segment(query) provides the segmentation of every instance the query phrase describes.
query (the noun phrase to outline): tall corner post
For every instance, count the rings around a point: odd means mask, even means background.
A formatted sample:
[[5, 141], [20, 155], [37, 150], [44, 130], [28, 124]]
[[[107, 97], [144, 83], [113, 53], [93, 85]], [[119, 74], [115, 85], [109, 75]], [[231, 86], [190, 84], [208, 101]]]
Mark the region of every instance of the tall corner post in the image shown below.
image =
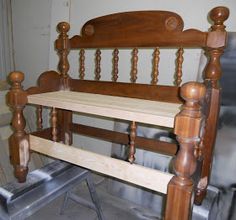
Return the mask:
[[[210, 19], [214, 22], [209, 33], [207, 41], [208, 43], [207, 51], [209, 56], [209, 60], [206, 67], [204, 74], [204, 80], [207, 87], [207, 95], [208, 99], [206, 105], [207, 105], [206, 114], [206, 122], [203, 136], [201, 146], [202, 144], [201, 169], [201, 175], [196, 189], [195, 204], [200, 205], [205, 197], [210, 178], [213, 154], [216, 136], [217, 130], [217, 125], [219, 114], [220, 107], [221, 91], [219, 83], [222, 74], [222, 70], [220, 62], [220, 58], [224, 51], [226, 44], [227, 38], [227, 34], [224, 23], [229, 16], [229, 9], [225, 7], [217, 7], [212, 9], [210, 13]], [[212, 43], [214, 41], [215, 45]]]
[[[61, 22], [57, 25], [58, 33], [59, 31], [59, 36], [55, 43], [56, 47], [58, 51], [59, 57], [58, 69], [60, 74], [61, 74], [61, 89], [64, 90], [70, 90], [70, 82], [69, 84], [70, 78], [68, 72], [70, 67], [68, 59], [68, 55], [70, 51], [70, 42], [68, 36], [68, 32], [70, 29], [70, 25], [66, 22]], [[58, 130], [60, 133], [60, 140], [64, 143], [70, 145], [72, 144], [72, 134], [71, 130], [72, 118], [72, 111], [58, 109], [57, 111], [58, 121]]]
[[9, 139], [10, 161], [14, 168], [14, 173], [19, 182], [25, 182], [28, 171], [28, 164], [30, 156], [30, 152], [28, 136], [24, 130], [26, 124], [25, 119], [23, 114], [23, 110], [27, 102], [27, 94], [22, 88], [21, 84], [24, 79], [24, 74], [20, 72], [12, 72], [9, 77], [12, 84], [11, 88], [7, 95], [7, 99], [8, 105], [12, 108], [13, 112], [12, 124], [13, 132]]
[[195, 82], [190, 82], [184, 84], [181, 88], [181, 96], [185, 101], [185, 102], [180, 113], [176, 115], [174, 128], [174, 132], [176, 136], [179, 143], [179, 150], [174, 161], [173, 166], [175, 172], [175, 176], [171, 180], [168, 185], [167, 194], [167, 199], [165, 213], [165, 220], [186, 220], [190, 219], [193, 202], [194, 194], [194, 186], [193, 181], [191, 177], [194, 173], [196, 169], [196, 158], [194, 154], [195, 145], [199, 143], [201, 130], [203, 126], [204, 122], [204, 118], [202, 114], [201, 108], [200, 101], [204, 98], [206, 90], [204, 84]]

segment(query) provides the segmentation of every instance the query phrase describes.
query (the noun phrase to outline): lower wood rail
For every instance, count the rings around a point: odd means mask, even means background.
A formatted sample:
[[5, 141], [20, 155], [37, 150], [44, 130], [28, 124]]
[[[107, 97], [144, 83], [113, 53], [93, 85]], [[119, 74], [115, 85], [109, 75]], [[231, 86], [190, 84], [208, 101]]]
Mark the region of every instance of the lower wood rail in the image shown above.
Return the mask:
[[[71, 129], [73, 133], [77, 133], [81, 135], [84, 135], [97, 138], [103, 140], [121, 144], [128, 145], [130, 141], [129, 139], [129, 135], [125, 133], [99, 128], [89, 126], [80, 124], [76, 124], [74, 123], [72, 124], [71, 125]], [[135, 147], [145, 150], [163, 154], [171, 156], [175, 155], [178, 149], [177, 144], [175, 143], [171, 143], [159, 140], [147, 138], [139, 136], [136, 136], [135, 141]], [[42, 137], [47, 139], [48, 139], [45, 134], [45, 137]], [[37, 133], [36, 136], [37, 136], [41, 137]], [[47, 135], [50, 135], [49, 131]]]
[[149, 168], [134, 164], [131, 164], [127, 162], [91, 152], [74, 147], [55, 142], [34, 136], [35, 135], [29, 135], [30, 143], [30, 149], [37, 152], [69, 162], [92, 170], [110, 176], [144, 187], [152, 190], [166, 194], [167, 192], [167, 186], [173, 175]]

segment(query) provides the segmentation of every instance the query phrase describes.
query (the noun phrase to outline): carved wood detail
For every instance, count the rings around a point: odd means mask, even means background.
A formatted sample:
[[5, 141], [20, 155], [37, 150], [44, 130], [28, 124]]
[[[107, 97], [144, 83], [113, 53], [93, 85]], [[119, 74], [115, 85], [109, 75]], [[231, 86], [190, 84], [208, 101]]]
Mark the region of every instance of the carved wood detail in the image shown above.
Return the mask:
[[130, 129], [130, 136], [129, 151], [129, 157], [128, 159], [131, 164], [135, 161], [135, 145], [136, 131], [137, 129], [136, 124], [133, 120], [133, 122], [131, 122]]
[[43, 128], [42, 121], [43, 123], [42, 114], [42, 107], [40, 104], [39, 107], [38, 105], [36, 109], [37, 113], [37, 130], [42, 130]]
[[157, 85], [159, 72], [159, 68], [160, 54], [159, 48], [155, 48], [153, 60], [153, 69], [152, 78], [152, 82], [150, 82], [154, 85]]
[[70, 26], [69, 24], [65, 22], [60, 22], [57, 27], [59, 32], [60, 33], [57, 41], [60, 46], [61, 47], [57, 47], [59, 56], [59, 61], [58, 68], [63, 78], [63, 85], [66, 90], [68, 87], [68, 76], [69, 78], [68, 72], [70, 67], [68, 59], [68, 56], [70, 48], [70, 44], [69, 39], [67, 34], [68, 30], [69, 32]]
[[177, 54], [177, 58], [176, 62], [177, 60], [176, 64], [177, 62], [176, 75], [176, 80], [175, 82], [176, 86], [180, 86], [182, 81], [182, 65], [184, 60], [183, 56], [184, 50], [183, 48], [179, 48]]
[[132, 83], [136, 83], [138, 70], [137, 68], [138, 60], [138, 49], [136, 48], [134, 48], [132, 52], [132, 62], [131, 77], [131, 81]]
[[95, 55], [95, 80], [99, 81], [101, 77], [101, 50], [99, 49], [97, 49]]
[[119, 55], [119, 51], [116, 47], [113, 52], [113, 76], [112, 78], [113, 82], [117, 82], [118, 76], [118, 71], [119, 73], [118, 68]]
[[56, 108], [52, 108], [51, 115], [52, 132], [52, 140], [56, 142], [58, 139], [57, 134], [58, 136], [57, 121], [58, 123], [57, 116], [57, 112]]
[[82, 81], [84, 79], [85, 75], [85, 51], [84, 49], [80, 49], [79, 58], [79, 77]]

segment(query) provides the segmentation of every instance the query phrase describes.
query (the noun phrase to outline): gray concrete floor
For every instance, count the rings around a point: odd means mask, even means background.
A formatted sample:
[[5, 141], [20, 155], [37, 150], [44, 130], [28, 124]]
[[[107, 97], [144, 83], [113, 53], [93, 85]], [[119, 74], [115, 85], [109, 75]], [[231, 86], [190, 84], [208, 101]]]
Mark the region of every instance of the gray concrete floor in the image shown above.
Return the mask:
[[[152, 211], [144, 208], [126, 200], [121, 199], [111, 195], [107, 193], [104, 187], [104, 183], [101, 186], [97, 187], [97, 192], [101, 205], [104, 216], [106, 220], [156, 220], [161, 219]], [[95, 211], [87, 208], [70, 200], [66, 209], [65, 210], [63, 215], [60, 214], [60, 208], [63, 202], [63, 195], [31, 216], [26, 219], [29, 220], [48, 220], [46, 219], [55, 220], [96, 220], [98, 219]], [[90, 200], [89, 193], [85, 184], [82, 184], [75, 189], [74, 188], [75, 193], [85, 199]]]

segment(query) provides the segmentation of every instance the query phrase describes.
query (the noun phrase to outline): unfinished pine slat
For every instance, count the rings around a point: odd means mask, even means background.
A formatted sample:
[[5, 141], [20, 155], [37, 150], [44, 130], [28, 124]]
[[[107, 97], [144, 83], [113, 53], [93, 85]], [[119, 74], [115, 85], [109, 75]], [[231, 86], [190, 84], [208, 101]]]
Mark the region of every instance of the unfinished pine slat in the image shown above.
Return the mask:
[[156, 191], [163, 193], [167, 193], [167, 186], [173, 175], [149, 168], [134, 164], [131, 164], [127, 162], [102, 155], [87, 151], [77, 148], [59, 143], [40, 138], [32, 135], [30, 135], [30, 146], [31, 150], [69, 162], [92, 170], [110, 176], [150, 189]]
[[28, 103], [35, 104], [64, 109], [85, 113], [108, 117], [150, 124], [162, 126], [169, 127], [173, 128], [175, 115], [180, 111], [180, 104], [169, 103], [153, 101], [123, 97], [119, 97], [96, 94], [75, 92], [67, 91], [59, 91], [55, 92], [45, 93], [40, 94], [30, 95], [28, 97]]

